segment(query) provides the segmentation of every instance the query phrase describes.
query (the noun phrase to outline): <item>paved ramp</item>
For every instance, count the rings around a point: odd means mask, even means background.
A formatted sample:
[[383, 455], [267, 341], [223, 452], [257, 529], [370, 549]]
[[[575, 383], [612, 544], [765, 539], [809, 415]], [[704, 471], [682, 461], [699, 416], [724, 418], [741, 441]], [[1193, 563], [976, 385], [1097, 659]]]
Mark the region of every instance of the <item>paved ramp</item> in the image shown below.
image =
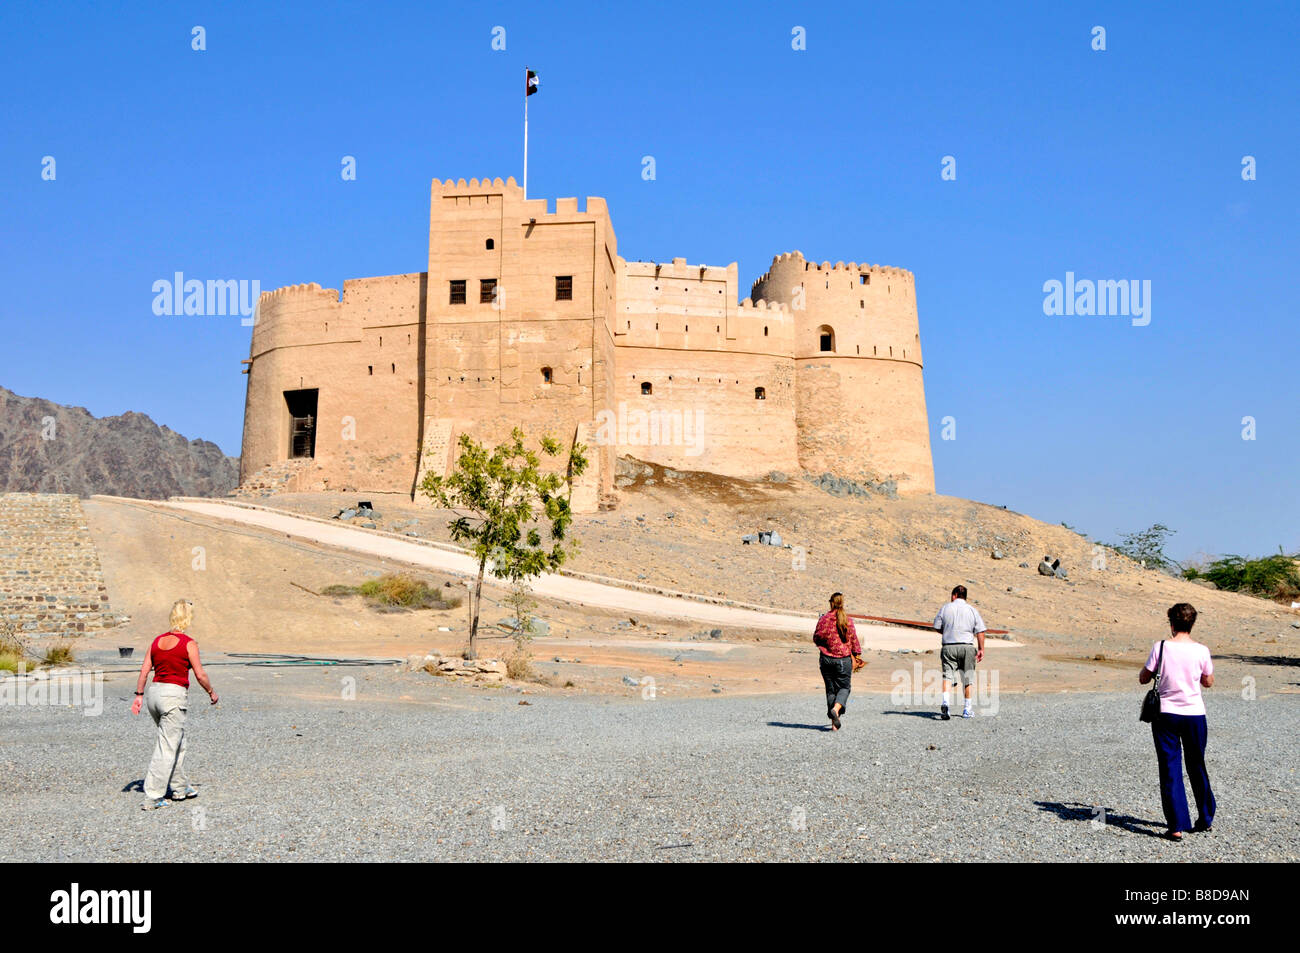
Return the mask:
[[[174, 510], [251, 527], [347, 551], [398, 561], [423, 569], [474, 576], [478, 565], [470, 554], [448, 545], [408, 539], [383, 532], [353, 527], [334, 521], [294, 514], [262, 507], [199, 499], [173, 499], [165, 502], [132, 500], [122, 501]], [[810, 636], [815, 620], [811, 615], [716, 604], [687, 596], [673, 596], [622, 587], [615, 582], [599, 582], [567, 575], [547, 574], [529, 581], [533, 592], [538, 597], [643, 616], [682, 620], [735, 629], [758, 629]], [[928, 633], [860, 622], [855, 623], [864, 647], [884, 650], [933, 648], [937, 639]], [[990, 640], [990, 646], [999, 645], [998, 640]]]

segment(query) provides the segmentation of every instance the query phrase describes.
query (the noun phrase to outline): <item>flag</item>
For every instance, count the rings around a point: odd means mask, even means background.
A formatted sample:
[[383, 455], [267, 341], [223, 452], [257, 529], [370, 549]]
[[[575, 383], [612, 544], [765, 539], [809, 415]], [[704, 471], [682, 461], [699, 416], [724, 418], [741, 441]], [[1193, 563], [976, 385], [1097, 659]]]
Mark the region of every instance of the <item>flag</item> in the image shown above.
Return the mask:
[[539, 88], [539, 80], [536, 72], [530, 70], [526, 70], [526, 97], [538, 92]]

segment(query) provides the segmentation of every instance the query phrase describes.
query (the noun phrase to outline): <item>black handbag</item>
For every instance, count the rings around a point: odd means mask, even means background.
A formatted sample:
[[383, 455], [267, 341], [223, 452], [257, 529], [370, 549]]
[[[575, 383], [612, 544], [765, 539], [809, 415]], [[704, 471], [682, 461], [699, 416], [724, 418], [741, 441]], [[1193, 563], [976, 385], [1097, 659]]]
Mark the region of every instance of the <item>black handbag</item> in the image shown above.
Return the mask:
[[1155, 722], [1161, 710], [1159, 689], [1160, 685], [1163, 665], [1163, 649], [1165, 642], [1161, 640], [1157, 666], [1152, 687], [1143, 698], [1140, 713], [1140, 722], [1150, 723]]

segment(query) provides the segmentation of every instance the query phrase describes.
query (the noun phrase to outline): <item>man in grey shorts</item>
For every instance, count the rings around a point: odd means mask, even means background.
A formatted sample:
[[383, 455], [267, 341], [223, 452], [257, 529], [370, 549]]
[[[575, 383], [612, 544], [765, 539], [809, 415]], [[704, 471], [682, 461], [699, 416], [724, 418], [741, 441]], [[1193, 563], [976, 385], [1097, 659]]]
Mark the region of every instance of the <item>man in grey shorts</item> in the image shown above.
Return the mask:
[[958, 585], [952, 590], [950, 602], [942, 607], [934, 621], [934, 628], [941, 631], [941, 659], [943, 676], [941, 720], [950, 720], [949, 707], [949, 682], [961, 682], [964, 686], [964, 704], [963, 719], [972, 717], [972, 693], [976, 663], [983, 659], [986, 626], [978, 611], [966, 602], [967, 590], [964, 585]]

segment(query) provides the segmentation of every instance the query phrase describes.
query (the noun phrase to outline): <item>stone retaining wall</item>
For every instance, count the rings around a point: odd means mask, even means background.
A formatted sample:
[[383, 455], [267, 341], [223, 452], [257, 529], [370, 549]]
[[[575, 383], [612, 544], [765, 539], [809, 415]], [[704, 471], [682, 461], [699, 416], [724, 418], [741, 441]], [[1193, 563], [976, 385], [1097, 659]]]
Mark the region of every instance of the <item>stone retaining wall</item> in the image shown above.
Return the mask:
[[85, 634], [112, 627], [118, 620], [110, 614], [109, 600], [98, 556], [79, 498], [73, 495], [0, 493], [0, 619], [10, 623], [21, 636], [68, 636]]

